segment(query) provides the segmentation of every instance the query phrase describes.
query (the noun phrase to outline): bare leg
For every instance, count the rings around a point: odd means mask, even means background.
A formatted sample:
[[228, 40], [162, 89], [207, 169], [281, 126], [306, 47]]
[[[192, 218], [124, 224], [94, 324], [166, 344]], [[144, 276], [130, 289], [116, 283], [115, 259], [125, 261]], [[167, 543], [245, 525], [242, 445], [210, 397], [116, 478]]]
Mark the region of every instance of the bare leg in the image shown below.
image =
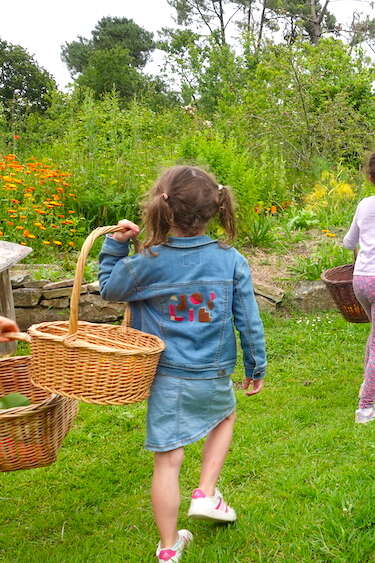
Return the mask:
[[208, 496], [213, 496], [216, 484], [218, 479], [228, 451], [232, 438], [234, 424], [236, 415], [232, 413], [210, 432], [204, 446], [203, 458], [200, 481], [199, 488]]
[[152, 501], [156, 524], [159, 530], [162, 548], [173, 546], [177, 540], [177, 521], [180, 502], [179, 481], [179, 476], [180, 468], [183, 462], [184, 452], [183, 447], [169, 452], [159, 452], [155, 453], [154, 464], [154, 469], [152, 485]]

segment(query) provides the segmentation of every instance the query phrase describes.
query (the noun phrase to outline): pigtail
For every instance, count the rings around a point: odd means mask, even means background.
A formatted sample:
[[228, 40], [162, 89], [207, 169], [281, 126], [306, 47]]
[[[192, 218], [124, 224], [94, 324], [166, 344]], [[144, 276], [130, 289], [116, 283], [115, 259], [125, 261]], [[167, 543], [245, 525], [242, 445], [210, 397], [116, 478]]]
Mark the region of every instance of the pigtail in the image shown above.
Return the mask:
[[162, 244], [167, 241], [167, 236], [173, 225], [173, 213], [168, 200], [168, 195], [164, 192], [161, 193], [156, 190], [154, 192], [144, 205], [143, 212], [143, 219], [148, 237], [143, 246], [144, 249], [148, 249], [152, 246]]
[[230, 241], [234, 240], [236, 233], [235, 219], [234, 202], [234, 198], [230, 187], [226, 186], [218, 185], [219, 199], [219, 218], [221, 225], [225, 231]]

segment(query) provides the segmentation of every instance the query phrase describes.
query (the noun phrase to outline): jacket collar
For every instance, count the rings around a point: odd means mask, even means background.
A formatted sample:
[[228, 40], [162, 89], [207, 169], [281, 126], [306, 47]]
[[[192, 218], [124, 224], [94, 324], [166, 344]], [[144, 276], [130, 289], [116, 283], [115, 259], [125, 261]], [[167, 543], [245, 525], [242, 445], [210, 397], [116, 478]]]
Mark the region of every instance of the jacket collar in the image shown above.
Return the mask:
[[183, 237], [173, 237], [175, 236], [168, 237], [168, 241], [163, 245], [166, 246], [178, 248], [188, 248], [204, 246], [212, 243], [216, 243], [218, 241], [206, 235], [197, 235], [199, 236]]

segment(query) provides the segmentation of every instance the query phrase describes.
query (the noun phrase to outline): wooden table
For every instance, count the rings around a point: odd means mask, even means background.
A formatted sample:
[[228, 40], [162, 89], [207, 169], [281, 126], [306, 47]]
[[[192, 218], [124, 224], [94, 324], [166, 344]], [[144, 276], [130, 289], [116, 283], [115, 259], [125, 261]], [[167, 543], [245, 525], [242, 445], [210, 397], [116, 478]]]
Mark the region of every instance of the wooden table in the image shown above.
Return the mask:
[[[0, 241], [0, 315], [15, 320], [15, 313], [12, 289], [10, 278], [9, 269], [32, 252], [32, 248], [4, 241]], [[14, 353], [17, 346], [17, 342], [11, 342], [7, 343], [0, 343], [0, 356]]]

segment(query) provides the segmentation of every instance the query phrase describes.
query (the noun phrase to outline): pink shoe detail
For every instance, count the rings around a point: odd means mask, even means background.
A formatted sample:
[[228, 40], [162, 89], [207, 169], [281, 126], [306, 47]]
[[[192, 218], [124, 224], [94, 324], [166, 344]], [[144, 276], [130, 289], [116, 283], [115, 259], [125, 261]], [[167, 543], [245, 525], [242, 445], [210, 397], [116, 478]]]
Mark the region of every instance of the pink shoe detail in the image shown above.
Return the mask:
[[204, 492], [200, 489], [195, 489], [192, 493], [191, 497], [194, 499], [203, 498], [207, 497], [206, 496]]
[[176, 551], [175, 551], [171, 549], [165, 549], [160, 551], [158, 558], [163, 561], [167, 561], [176, 555]]

